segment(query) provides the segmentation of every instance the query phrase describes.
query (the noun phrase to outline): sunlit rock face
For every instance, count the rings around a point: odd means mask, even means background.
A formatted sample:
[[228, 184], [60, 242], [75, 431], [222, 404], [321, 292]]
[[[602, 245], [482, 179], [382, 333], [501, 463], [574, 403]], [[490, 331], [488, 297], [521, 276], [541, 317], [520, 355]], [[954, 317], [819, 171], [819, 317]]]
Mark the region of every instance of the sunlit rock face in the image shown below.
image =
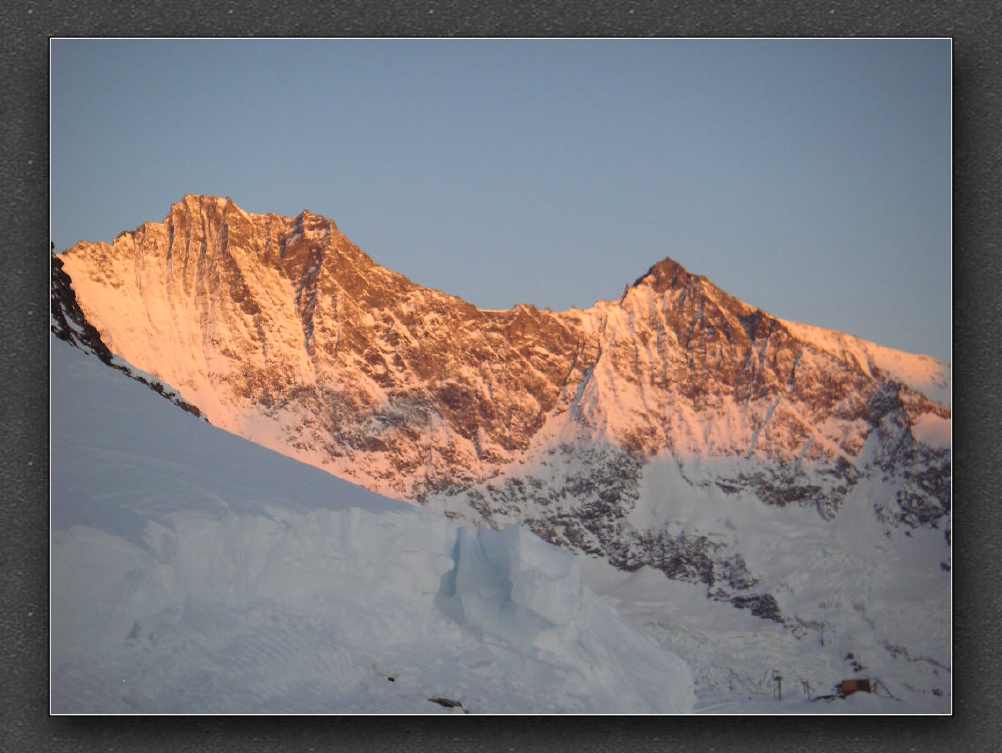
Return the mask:
[[[626, 288], [621, 299], [561, 313], [520, 305], [506, 311], [486, 311], [379, 266], [324, 217], [305, 211], [294, 218], [245, 212], [229, 199], [190, 195], [173, 205], [163, 222], [147, 223], [107, 243], [79, 243], [59, 257], [87, 321], [113, 353], [168, 383], [215, 425], [381, 493], [496, 527], [519, 520], [553, 543], [606, 558], [624, 570], [652, 564], [673, 578], [705, 583], [709, 593], [770, 619], [786, 619], [744, 559], [740, 532], [687, 523], [673, 507], [676, 498], [723, 500], [736, 509], [755, 504], [813, 510], [822, 520], [834, 519], [852, 494], [864, 494], [881, 526], [948, 528], [950, 500], [949, 366], [931, 358], [894, 351], [841, 333], [781, 320], [729, 294], [666, 258]], [[673, 482], [657, 481], [670, 467]]]

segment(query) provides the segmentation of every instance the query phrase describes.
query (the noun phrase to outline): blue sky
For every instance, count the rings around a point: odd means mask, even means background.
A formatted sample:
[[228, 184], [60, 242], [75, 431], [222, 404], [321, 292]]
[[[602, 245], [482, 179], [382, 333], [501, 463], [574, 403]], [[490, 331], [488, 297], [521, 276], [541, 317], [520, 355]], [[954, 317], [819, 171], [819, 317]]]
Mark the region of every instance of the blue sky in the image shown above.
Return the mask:
[[654, 262], [668, 255], [754, 305], [780, 316], [847, 331], [895, 347], [950, 359], [950, 48], [948, 40], [775, 41], [624, 40], [342, 41], [57, 41], [52, 42], [52, 238], [60, 250], [79, 240], [112, 240], [118, 232], [164, 216], [170, 204], [186, 193], [227, 194], [248, 211], [295, 214], [305, 208], [328, 215], [375, 260], [423, 283], [494, 309], [522, 302], [560, 309], [614, 297]]

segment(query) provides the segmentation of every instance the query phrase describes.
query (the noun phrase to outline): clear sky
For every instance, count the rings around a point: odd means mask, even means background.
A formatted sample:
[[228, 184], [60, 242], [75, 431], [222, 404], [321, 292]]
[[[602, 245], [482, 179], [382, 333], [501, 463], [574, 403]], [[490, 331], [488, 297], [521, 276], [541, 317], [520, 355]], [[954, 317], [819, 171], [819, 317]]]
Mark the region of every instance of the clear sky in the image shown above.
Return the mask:
[[111, 241], [118, 232], [164, 217], [171, 203], [187, 193], [227, 195], [248, 211], [296, 214], [304, 208], [327, 215], [379, 263], [486, 308], [506, 308], [520, 301], [559, 310], [613, 297], [657, 260], [669, 256], [745, 300], [779, 316], [839, 329], [888, 345], [949, 360], [951, 316], [950, 46], [948, 41], [705, 41], [691, 40], [599, 41], [95, 41], [59, 40], [52, 42], [52, 235], [59, 251], [79, 240]]

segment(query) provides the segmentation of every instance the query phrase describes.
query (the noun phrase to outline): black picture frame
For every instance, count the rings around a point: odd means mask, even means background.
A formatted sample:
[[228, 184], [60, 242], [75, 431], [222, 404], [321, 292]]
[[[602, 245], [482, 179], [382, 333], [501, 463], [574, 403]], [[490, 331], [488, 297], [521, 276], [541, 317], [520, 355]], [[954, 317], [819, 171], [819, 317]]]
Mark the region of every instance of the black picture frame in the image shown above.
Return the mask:
[[[995, 568], [1000, 548], [1000, 456], [998, 443], [1000, 350], [997, 345], [1002, 298], [1000, 204], [1002, 32], [993, 3], [838, 2], [793, 4], [670, 2], [578, 3], [472, 2], [220, 3], [111, 3], [83, 1], [15, 3], [0, 10], [0, 105], [4, 159], [0, 164], [6, 247], [3, 253], [0, 362], [4, 372], [2, 473], [3, 515], [0, 581], [3, 585], [0, 749], [12, 751], [193, 751], [356, 750], [609, 751], [630, 750], [855, 751], [996, 750], [1002, 737], [999, 700], [1000, 601]], [[49, 718], [48, 711], [48, 255], [48, 39], [53, 36], [940, 36], [954, 39], [954, 469], [955, 510], [954, 565], [954, 716], [911, 718], [494, 717], [490, 718], [364, 717]]]

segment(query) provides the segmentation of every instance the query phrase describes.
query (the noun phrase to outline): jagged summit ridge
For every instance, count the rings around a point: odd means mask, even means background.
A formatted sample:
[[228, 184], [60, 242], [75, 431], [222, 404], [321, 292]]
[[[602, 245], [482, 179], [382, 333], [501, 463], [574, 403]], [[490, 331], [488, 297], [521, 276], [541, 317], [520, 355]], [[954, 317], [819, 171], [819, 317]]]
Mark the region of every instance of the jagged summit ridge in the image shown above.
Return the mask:
[[[318, 241], [324, 237], [347, 240], [341, 233], [335, 221], [329, 217], [306, 209], [292, 217], [270, 213], [251, 213], [241, 208], [231, 197], [200, 194], [186, 194], [179, 200], [172, 203], [166, 216], [161, 222], [146, 222], [131, 231], [124, 231], [115, 238], [116, 245], [122, 238], [140, 242], [150, 233], [165, 229], [169, 235], [168, 253], [173, 252], [173, 235], [191, 227], [192, 221], [205, 227], [206, 221], [222, 223], [227, 233], [242, 221], [273, 229], [285, 230], [285, 244], [302, 239]], [[784, 325], [793, 324], [799, 329], [796, 336], [818, 346], [818, 340], [852, 340], [862, 344], [868, 342], [848, 334], [779, 319], [724, 292], [704, 276], [690, 272], [683, 264], [669, 255], [650, 266], [646, 272], [627, 285], [627, 291], [644, 285], [659, 293], [680, 289], [704, 289], [719, 297], [726, 297], [740, 306]], [[356, 260], [378, 269], [380, 274], [392, 275], [413, 285], [406, 277], [379, 265], [355, 245]], [[478, 309], [486, 316], [501, 314], [513, 315], [521, 311], [539, 311], [533, 304], [521, 303], [504, 310]], [[96, 249], [108, 248], [110, 244], [79, 241], [65, 252], [92, 252]], [[424, 289], [470, 305], [461, 299], [431, 288]], [[563, 312], [550, 312], [559, 316], [580, 313], [581, 308]], [[270, 244], [266, 244], [263, 260], [272, 260]], [[913, 356], [934, 361], [929, 356]], [[598, 301], [596, 307], [608, 302]], [[946, 369], [946, 364], [935, 361]], [[590, 312], [594, 307], [582, 311]]]
[[[235, 203], [231, 197], [200, 194], [186, 194], [179, 200], [172, 203], [165, 218], [159, 222], [146, 222], [133, 230], [121, 231], [114, 241], [132, 240], [140, 245], [145, 237], [162, 229], [168, 233], [167, 253], [174, 254], [173, 237], [188, 231], [198, 233], [199, 226], [204, 229], [206, 221], [222, 223], [228, 233], [234, 231], [239, 232], [239, 225], [244, 222], [281, 228], [286, 232], [285, 244], [302, 238], [317, 241], [328, 235], [335, 237], [341, 236], [336, 220], [305, 208], [294, 216], [248, 212]], [[689, 272], [681, 263], [670, 257], [665, 257], [628, 285], [628, 289], [646, 283], [659, 292], [706, 278]], [[518, 303], [507, 309], [478, 309], [486, 316], [501, 314], [513, 315], [521, 311], [538, 311], [538, 307], [528, 303]], [[81, 241], [68, 248], [65, 252], [92, 251], [110, 245], [102, 243]], [[378, 264], [356, 246], [360, 259], [386, 273], [404, 277]], [[262, 258], [267, 261], [273, 258], [266, 248]], [[426, 288], [445, 295], [442, 291]]]
[[[172, 237], [176, 230], [190, 224], [193, 218], [203, 225], [207, 219], [229, 225], [235, 221], [242, 220], [264, 224], [274, 223], [292, 231], [289, 235], [307, 237], [315, 241], [327, 235], [344, 238], [333, 219], [305, 208], [295, 216], [287, 216], [270, 213], [251, 213], [238, 206], [231, 197], [200, 194], [186, 194], [179, 200], [172, 203], [166, 216], [161, 222], [146, 222], [135, 229], [121, 232], [115, 239], [116, 244], [122, 238], [138, 238], [163, 226]], [[711, 291], [717, 296], [724, 296], [743, 307], [783, 324], [795, 324], [799, 329], [798, 337], [814, 341], [816, 336], [801, 337], [809, 329], [828, 338], [852, 339], [862, 343], [866, 341], [848, 334], [809, 325], [783, 320], [727, 294], [706, 277], [692, 272], [672, 256], [666, 256], [652, 265], [641, 275], [626, 286], [627, 290], [644, 285], [659, 293], [682, 288], [700, 288]], [[514, 313], [521, 310], [539, 310], [534, 304], [518, 303], [506, 310], [480, 309], [485, 315]], [[380, 265], [356, 246], [357, 257], [384, 272], [406, 280], [405, 277]], [[81, 241], [65, 250], [68, 252], [106, 247], [110, 244]], [[423, 288], [457, 300], [463, 300], [435, 289]], [[551, 312], [564, 315], [582, 311], [577, 309], [561, 312]], [[916, 355], [913, 357], [935, 360], [928, 356]], [[607, 303], [599, 300], [596, 305]]]

